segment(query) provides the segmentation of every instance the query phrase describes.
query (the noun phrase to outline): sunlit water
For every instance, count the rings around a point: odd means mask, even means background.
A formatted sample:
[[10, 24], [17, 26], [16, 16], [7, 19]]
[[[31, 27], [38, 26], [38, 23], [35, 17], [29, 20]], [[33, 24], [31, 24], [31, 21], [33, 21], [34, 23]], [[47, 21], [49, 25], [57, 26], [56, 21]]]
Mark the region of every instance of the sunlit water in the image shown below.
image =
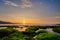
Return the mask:
[[[0, 24], [0, 26], [17, 26], [17, 28], [14, 27], [15, 30], [22, 31], [24, 31], [28, 28], [23, 26], [25, 25], [19, 24]], [[54, 32], [52, 30], [52, 28], [47, 28], [46, 31]], [[0, 27], [0, 29], [4, 29], [8, 27]], [[31, 26], [31, 24], [30, 24], [26, 26]], [[44, 25], [42, 26], [46, 26], [48, 25]], [[34, 26], [38, 26], [36, 25], [34, 25]], [[43, 25], [38, 25], [40, 26], [41, 26]], [[52, 26], [51, 24], [50, 26]], [[20, 28], [19, 29], [19, 27], [20, 27]], [[32, 25], [32, 26], [33, 26], [33, 25]]]

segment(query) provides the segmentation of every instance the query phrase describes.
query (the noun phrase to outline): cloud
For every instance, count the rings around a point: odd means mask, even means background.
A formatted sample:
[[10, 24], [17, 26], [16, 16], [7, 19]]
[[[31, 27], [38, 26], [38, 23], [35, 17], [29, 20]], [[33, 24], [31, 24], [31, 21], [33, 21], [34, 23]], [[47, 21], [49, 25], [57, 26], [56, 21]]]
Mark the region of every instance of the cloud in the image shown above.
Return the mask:
[[21, 2], [19, 6], [18, 4], [13, 2], [9, 0], [4, 0], [5, 4], [11, 6], [17, 7], [26, 8], [31, 8], [32, 6], [32, 4], [30, 0], [21, 0]]
[[12, 6], [17, 7], [20, 6], [15, 3], [11, 1], [5, 1], [4, 0], [5, 4]]
[[55, 17], [51, 17], [49, 18], [56, 19], [60, 19], [60, 16], [53, 16]]
[[27, 8], [25, 7], [31, 8], [32, 6], [32, 4], [30, 0], [20, 0], [22, 1], [21, 8]]
[[40, 4], [43, 4], [41, 1]]
[[60, 16], [56, 16], [55, 18], [59, 18], [60, 20]]

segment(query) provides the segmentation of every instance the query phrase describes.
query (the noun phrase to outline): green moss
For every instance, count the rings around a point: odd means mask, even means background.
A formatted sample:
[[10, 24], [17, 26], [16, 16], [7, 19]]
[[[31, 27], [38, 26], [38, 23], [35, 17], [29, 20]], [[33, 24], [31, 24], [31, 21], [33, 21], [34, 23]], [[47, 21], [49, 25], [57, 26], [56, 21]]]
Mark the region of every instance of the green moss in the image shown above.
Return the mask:
[[38, 35], [37, 36], [35, 39], [36, 40], [60, 40], [60, 36], [55, 35], [51, 33], [41, 33]]
[[60, 33], [60, 27], [55, 27], [57, 28], [53, 28], [53, 31], [59, 33]]

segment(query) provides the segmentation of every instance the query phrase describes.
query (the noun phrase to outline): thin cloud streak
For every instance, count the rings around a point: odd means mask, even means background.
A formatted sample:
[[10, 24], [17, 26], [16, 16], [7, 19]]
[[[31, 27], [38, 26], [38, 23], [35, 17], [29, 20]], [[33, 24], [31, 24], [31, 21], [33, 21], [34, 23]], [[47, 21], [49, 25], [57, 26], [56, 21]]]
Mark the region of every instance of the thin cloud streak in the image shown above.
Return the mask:
[[60, 20], [60, 16], [56, 16], [55, 18], [59, 18]]
[[22, 1], [21, 8], [31, 8], [32, 6], [32, 4], [30, 0], [20, 0]]
[[15, 6], [13, 7], [17, 7], [20, 6], [15, 3], [11, 1], [4, 1], [6, 5]]
[[22, 4], [21, 2], [19, 6], [18, 4], [8, 0], [4, 0], [4, 4], [11, 6], [17, 7], [26, 8], [31, 8], [33, 6], [30, 0], [21, 0]]

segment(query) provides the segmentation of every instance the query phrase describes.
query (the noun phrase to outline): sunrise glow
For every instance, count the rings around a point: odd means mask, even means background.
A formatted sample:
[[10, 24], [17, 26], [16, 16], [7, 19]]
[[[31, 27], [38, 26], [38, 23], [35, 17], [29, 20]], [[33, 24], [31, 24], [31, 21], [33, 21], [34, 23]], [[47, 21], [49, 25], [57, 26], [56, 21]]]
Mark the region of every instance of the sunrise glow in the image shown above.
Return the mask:
[[24, 25], [26, 25], [26, 20], [24, 18], [22, 21], [23, 26]]
[[60, 0], [4, 0], [6, 1], [0, 0], [0, 21], [5, 21], [15, 23], [22, 23], [24, 25], [28, 23], [33, 24], [60, 24], [60, 7], [59, 3], [60, 5]]

